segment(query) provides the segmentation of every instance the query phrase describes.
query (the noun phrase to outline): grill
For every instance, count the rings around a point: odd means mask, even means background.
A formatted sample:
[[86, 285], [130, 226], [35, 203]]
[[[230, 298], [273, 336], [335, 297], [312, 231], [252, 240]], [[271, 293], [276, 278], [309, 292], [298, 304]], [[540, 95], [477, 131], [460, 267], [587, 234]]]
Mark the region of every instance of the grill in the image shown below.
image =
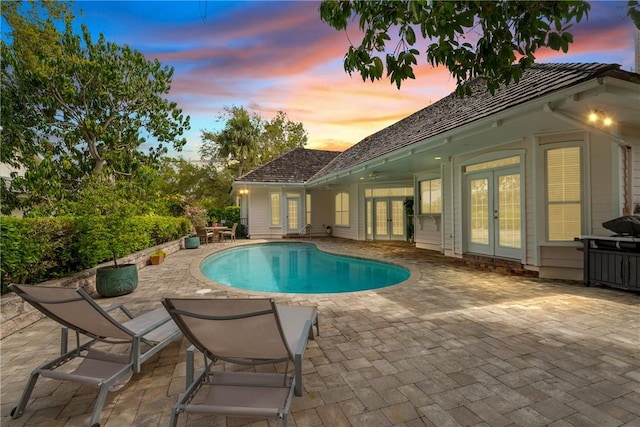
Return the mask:
[[600, 284], [633, 291], [640, 291], [640, 216], [624, 216], [603, 222], [602, 226], [615, 233], [611, 236], [582, 236], [575, 240], [579, 240], [583, 243], [584, 259], [584, 285]]

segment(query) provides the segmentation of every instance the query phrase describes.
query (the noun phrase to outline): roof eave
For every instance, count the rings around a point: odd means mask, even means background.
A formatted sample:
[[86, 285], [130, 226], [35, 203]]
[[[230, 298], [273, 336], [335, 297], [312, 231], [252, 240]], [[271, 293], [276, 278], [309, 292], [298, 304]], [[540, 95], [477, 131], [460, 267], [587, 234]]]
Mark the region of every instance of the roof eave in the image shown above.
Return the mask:
[[502, 120], [530, 111], [543, 110], [548, 103], [564, 101], [567, 99], [586, 98], [580, 94], [586, 94], [586, 97], [591, 97], [607, 90], [605, 82], [610, 85], [614, 82], [618, 85], [631, 85], [627, 87], [637, 87], [636, 84], [620, 80], [613, 77], [594, 78], [524, 102], [501, 110], [460, 126], [415, 142], [390, 153], [385, 154], [378, 157], [323, 176], [317, 179], [313, 178], [306, 183], [311, 186], [325, 185], [351, 174], [362, 172], [375, 167], [441, 147], [459, 137], [466, 137], [470, 134], [486, 131], [496, 126]]

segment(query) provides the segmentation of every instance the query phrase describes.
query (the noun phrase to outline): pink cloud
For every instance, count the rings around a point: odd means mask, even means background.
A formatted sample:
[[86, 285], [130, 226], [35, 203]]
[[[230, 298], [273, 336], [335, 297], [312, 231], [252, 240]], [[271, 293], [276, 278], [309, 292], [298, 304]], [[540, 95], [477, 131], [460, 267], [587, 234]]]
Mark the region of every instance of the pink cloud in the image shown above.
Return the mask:
[[[414, 68], [416, 79], [404, 81], [400, 91], [386, 79], [378, 82], [363, 82], [359, 75], [348, 76], [342, 68], [342, 59], [349, 42], [344, 32], [335, 31], [320, 21], [317, 9], [302, 3], [291, 2], [270, 9], [267, 3], [250, 3], [245, 7], [218, 15], [214, 13], [206, 17], [206, 22], [175, 27], [156, 38], [146, 53], [176, 67], [172, 94], [187, 113], [212, 117], [220, 113], [225, 105], [242, 105], [270, 119], [278, 111], [285, 111], [291, 120], [302, 122], [309, 133], [311, 148], [342, 149], [438, 100], [455, 89], [455, 82], [446, 69], [429, 67], [426, 63], [423, 44], [418, 66]], [[582, 24], [573, 29], [575, 41], [567, 55], [549, 50], [539, 50], [537, 62], [584, 61], [601, 62], [613, 48], [626, 52], [631, 49], [632, 40], [627, 23], [610, 21], [592, 32], [593, 25]], [[593, 59], [583, 57], [593, 54]]]

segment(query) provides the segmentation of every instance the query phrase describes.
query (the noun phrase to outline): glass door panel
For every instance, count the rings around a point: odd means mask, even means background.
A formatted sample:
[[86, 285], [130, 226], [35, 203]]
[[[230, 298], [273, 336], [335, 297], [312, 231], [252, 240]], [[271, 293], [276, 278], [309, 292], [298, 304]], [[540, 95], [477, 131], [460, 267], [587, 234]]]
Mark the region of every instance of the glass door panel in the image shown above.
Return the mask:
[[367, 199], [366, 210], [366, 215], [368, 220], [371, 215], [371, 221], [367, 221], [367, 224], [372, 224], [372, 230], [367, 226], [366, 234], [372, 233], [374, 240], [401, 240], [405, 239], [405, 223], [404, 198], [374, 198], [371, 202]]
[[498, 194], [496, 207], [497, 215], [496, 237], [497, 245], [495, 252], [496, 255], [512, 258], [519, 256], [522, 245], [521, 210], [521, 185], [519, 173], [496, 172], [495, 173], [495, 185]]
[[374, 212], [375, 216], [374, 221], [375, 228], [374, 233], [374, 239], [388, 239], [389, 237], [388, 224], [389, 220], [388, 213], [388, 201], [385, 199], [380, 200], [376, 199], [374, 202]]
[[469, 250], [473, 252], [486, 253], [492, 250], [492, 243], [490, 237], [492, 230], [490, 206], [490, 176], [487, 174], [479, 174], [469, 178], [468, 191], [469, 221]]
[[287, 233], [295, 233], [299, 232], [299, 228], [301, 227], [299, 219], [300, 218], [299, 205], [299, 198], [287, 198]]
[[403, 239], [405, 234], [405, 226], [404, 203], [404, 199], [399, 199], [393, 200], [392, 198], [390, 207], [391, 209], [391, 234], [393, 239]]
[[373, 235], [373, 220], [372, 201], [371, 199], [367, 199], [365, 203], [366, 207], [365, 206], [366, 216], [366, 239], [372, 240], [374, 236]]
[[522, 230], [521, 223], [522, 213], [521, 180], [520, 173], [511, 168], [504, 170], [488, 171], [469, 175], [467, 182], [468, 229], [467, 234], [468, 250], [471, 252], [517, 259], [521, 258], [522, 244]]

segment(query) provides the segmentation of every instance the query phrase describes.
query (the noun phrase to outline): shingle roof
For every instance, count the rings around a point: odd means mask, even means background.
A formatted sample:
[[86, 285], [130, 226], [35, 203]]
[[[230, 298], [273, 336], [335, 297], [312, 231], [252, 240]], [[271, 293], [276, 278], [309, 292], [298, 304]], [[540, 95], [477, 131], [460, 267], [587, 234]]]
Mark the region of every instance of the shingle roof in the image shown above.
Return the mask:
[[493, 96], [488, 92], [485, 81], [479, 78], [471, 83], [472, 95], [461, 98], [453, 93], [417, 112], [367, 137], [342, 153], [338, 152], [297, 148], [235, 180], [243, 182], [306, 183], [342, 171], [419, 142], [535, 99], [598, 77], [611, 76], [622, 79], [637, 78], [637, 74], [621, 71], [618, 64], [582, 63], [567, 63], [565, 64], [536, 64], [524, 72], [519, 82], [501, 86]]
[[553, 92], [609, 73], [618, 77], [625, 73], [620, 72], [618, 64], [580, 63], [568, 63], [566, 64], [534, 64], [531, 69], [526, 70], [518, 83], [502, 86], [491, 96], [484, 81], [478, 78], [471, 85], [472, 95], [461, 98], [453, 93], [404, 119], [367, 137], [341, 154], [311, 179], [312, 180], [349, 168], [434, 136]]
[[337, 156], [341, 153], [340, 152], [332, 151], [307, 149], [303, 148], [296, 148], [236, 179], [236, 182], [262, 182], [285, 183], [304, 183]]

